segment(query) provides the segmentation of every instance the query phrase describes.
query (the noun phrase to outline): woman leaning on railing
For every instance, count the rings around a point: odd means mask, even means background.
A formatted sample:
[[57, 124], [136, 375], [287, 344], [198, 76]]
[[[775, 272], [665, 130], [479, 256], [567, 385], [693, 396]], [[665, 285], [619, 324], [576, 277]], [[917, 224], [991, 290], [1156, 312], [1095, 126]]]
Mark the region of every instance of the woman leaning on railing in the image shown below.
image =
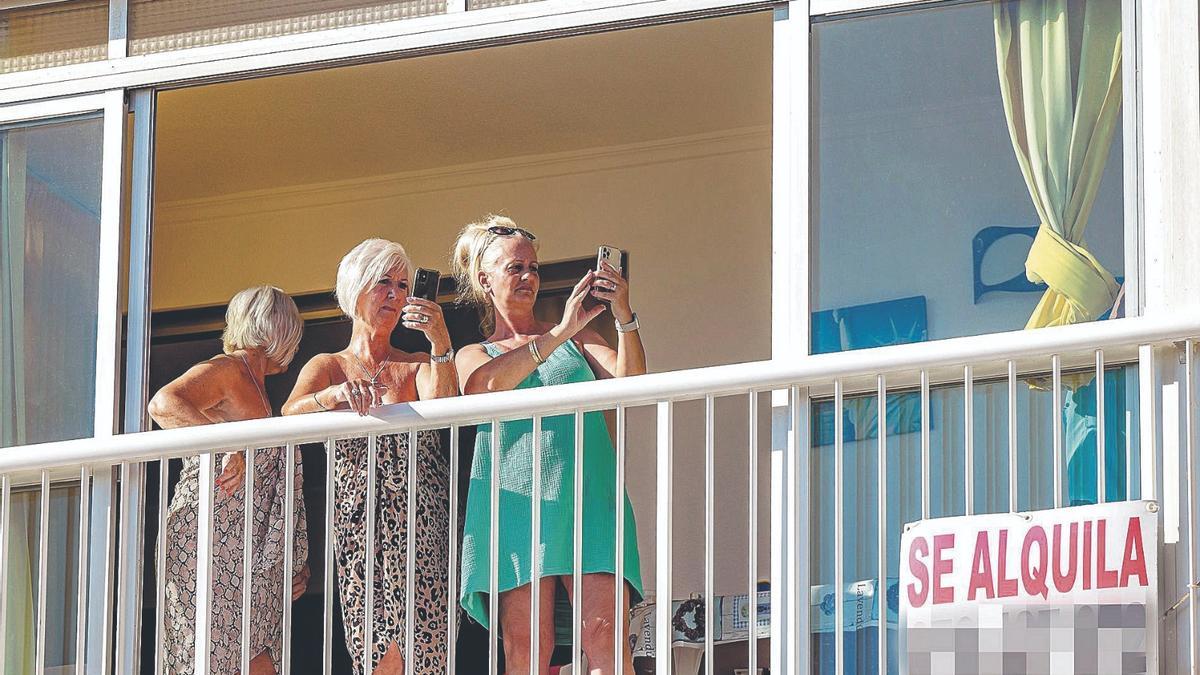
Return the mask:
[[[334, 444], [335, 528], [339, 589], [348, 644], [356, 674], [442, 673], [446, 667], [446, 624], [449, 518], [449, 465], [437, 430], [415, 433], [416, 448], [409, 448], [414, 436], [407, 433], [379, 436], [373, 449], [366, 438], [343, 439]], [[336, 293], [340, 309], [353, 320], [349, 344], [339, 352], [314, 356], [304, 367], [283, 412], [288, 415], [333, 410], [351, 410], [362, 415], [381, 405], [458, 395], [450, 341], [441, 308], [437, 303], [409, 296], [411, 263], [402, 245], [372, 238], [359, 244], [342, 259], [337, 272]], [[391, 347], [390, 338], [398, 323], [423, 333], [430, 341], [431, 353], [410, 353]], [[407, 590], [408, 511], [415, 507], [415, 588]], [[414, 645], [406, 645], [406, 593], [415, 593]], [[409, 501], [408, 463], [414, 449], [417, 463], [416, 495]], [[376, 452], [374, 495], [368, 495], [368, 455]], [[402, 647], [410, 647], [415, 662], [406, 668]], [[374, 526], [368, 533], [368, 497], [372, 498]], [[368, 550], [373, 551], [368, 574]]]
[[[303, 323], [293, 300], [278, 288], [263, 286], [240, 291], [228, 303], [222, 353], [196, 365], [157, 392], [148, 405], [149, 415], [164, 429], [270, 417], [273, 413], [264, 389], [265, 376], [286, 371], [302, 337]], [[295, 451], [295, 535], [284, 532], [286, 461], [285, 448], [264, 448], [253, 453], [253, 495], [251, 591], [253, 612], [249, 624], [250, 674], [279, 673], [282, 654], [282, 618], [285, 604], [302, 595], [308, 582], [307, 543], [300, 454]], [[211, 673], [237, 673], [241, 671], [245, 462], [244, 453], [225, 453], [216, 458], [224, 467], [214, 486], [212, 520]], [[187, 457], [166, 517], [165, 556], [164, 660], [167, 673], [193, 673], [196, 618], [200, 457]], [[285, 546], [293, 542], [292, 598], [283, 597]]]

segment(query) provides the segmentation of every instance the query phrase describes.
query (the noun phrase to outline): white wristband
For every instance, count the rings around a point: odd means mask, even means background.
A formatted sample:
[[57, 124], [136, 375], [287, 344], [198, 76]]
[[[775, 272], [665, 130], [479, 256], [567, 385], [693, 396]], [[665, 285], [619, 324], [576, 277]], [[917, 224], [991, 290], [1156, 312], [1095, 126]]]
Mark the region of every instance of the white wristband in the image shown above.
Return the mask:
[[614, 322], [618, 333], [626, 333], [638, 330], [640, 326], [637, 314], [633, 313], [631, 321], [627, 323], [623, 324], [616, 320]]

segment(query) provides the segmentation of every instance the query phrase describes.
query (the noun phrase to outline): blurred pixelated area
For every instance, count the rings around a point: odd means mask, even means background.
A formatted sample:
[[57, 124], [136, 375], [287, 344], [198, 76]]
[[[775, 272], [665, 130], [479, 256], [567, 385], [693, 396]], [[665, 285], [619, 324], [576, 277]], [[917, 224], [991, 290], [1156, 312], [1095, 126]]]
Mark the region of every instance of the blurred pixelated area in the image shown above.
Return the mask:
[[1044, 675], [1067, 673], [1093, 673], [1097, 675], [1127, 675], [1147, 673], [1147, 651], [1146, 608], [1144, 604], [1098, 604], [1020, 605], [983, 604], [971, 606], [957, 605], [952, 611], [914, 612], [907, 636], [907, 674], [912, 675]]

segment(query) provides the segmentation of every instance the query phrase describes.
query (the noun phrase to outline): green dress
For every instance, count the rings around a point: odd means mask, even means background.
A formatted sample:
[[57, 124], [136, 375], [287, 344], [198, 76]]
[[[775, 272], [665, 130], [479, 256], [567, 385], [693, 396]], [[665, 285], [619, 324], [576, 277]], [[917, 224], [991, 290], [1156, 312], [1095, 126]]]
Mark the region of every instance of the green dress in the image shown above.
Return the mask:
[[[531, 583], [532, 419], [500, 423], [500, 485], [499, 590], [503, 592]], [[543, 417], [541, 435], [541, 504], [540, 573], [543, 577], [573, 574], [574, 415]], [[615, 453], [602, 412], [584, 413], [584, 494], [582, 573], [615, 573]], [[488, 628], [491, 424], [478, 426], [464, 521], [461, 604], [471, 617]], [[568, 341], [549, 355], [548, 359], [518, 385], [518, 389], [595, 380], [595, 375], [574, 342]], [[627, 495], [623, 495], [624, 515], [624, 574], [637, 603], [643, 590], [634, 516]], [[490, 343], [482, 344], [493, 359], [502, 352]], [[566, 606], [569, 627], [569, 605], [558, 603], [556, 615]]]

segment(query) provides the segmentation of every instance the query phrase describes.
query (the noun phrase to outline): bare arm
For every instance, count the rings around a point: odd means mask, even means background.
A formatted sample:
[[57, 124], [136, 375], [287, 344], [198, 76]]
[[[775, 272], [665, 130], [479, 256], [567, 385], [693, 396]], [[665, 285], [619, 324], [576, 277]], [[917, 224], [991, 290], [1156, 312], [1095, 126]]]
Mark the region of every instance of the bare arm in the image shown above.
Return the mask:
[[590, 328], [581, 331], [577, 338], [582, 346], [581, 350], [599, 379], [646, 374], [647, 370], [645, 352], [638, 330], [618, 334], [618, 345], [614, 350], [600, 334]]
[[340, 370], [336, 357], [330, 354], [321, 354], [314, 357], [303, 367], [289, 398], [282, 408], [282, 414], [289, 415], [349, 409], [363, 415], [368, 415], [370, 408], [382, 405], [383, 395], [388, 389], [387, 385], [359, 378], [335, 384], [333, 375]]
[[455, 362], [436, 363], [430, 361], [420, 364], [416, 378], [416, 382], [419, 399], [423, 400], [455, 396], [459, 394], [458, 381]]
[[159, 426], [166, 429], [210, 424], [219, 421], [210, 418], [205, 412], [215, 407], [223, 400], [231, 372], [217, 361], [206, 361], [191, 368], [181, 376], [163, 387], [153, 396], [148, 405], [148, 413]]
[[[482, 346], [474, 345], [462, 350], [455, 362], [464, 394], [511, 390], [517, 387], [538, 365], [529, 348], [517, 348], [494, 358], [489, 358]], [[605, 310], [602, 305], [589, 310], [584, 308], [582, 302], [595, 275], [589, 272], [574, 288], [567, 301], [562, 320], [548, 331], [533, 340], [539, 353], [545, 358], [577, 333], [593, 318]]]
[[[403, 309], [403, 325], [408, 328], [422, 332], [430, 342], [431, 353], [441, 356], [448, 354], [452, 347], [442, 309], [436, 302], [410, 296], [407, 304]], [[459, 393], [457, 374], [454, 362], [437, 363], [427, 360], [419, 366], [416, 376], [416, 385], [418, 398], [423, 400], [455, 396]]]
[[[618, 333], [618, 343], [615, 350], [597, 333], [589, 328], [579, 332], [579, 339], [586, 357], [599, 378], [623, 377], [643, 374], [647, 371], [645, 350], [638, 330]], [[608, 302], [613, 316], [620, 324], [632, 322], [634, 315], [630, 307], [628, 282], [612, 266], [605, 263], [603, 268], [597, 274], [597, 282], [592, 291], [592, 295]]]

